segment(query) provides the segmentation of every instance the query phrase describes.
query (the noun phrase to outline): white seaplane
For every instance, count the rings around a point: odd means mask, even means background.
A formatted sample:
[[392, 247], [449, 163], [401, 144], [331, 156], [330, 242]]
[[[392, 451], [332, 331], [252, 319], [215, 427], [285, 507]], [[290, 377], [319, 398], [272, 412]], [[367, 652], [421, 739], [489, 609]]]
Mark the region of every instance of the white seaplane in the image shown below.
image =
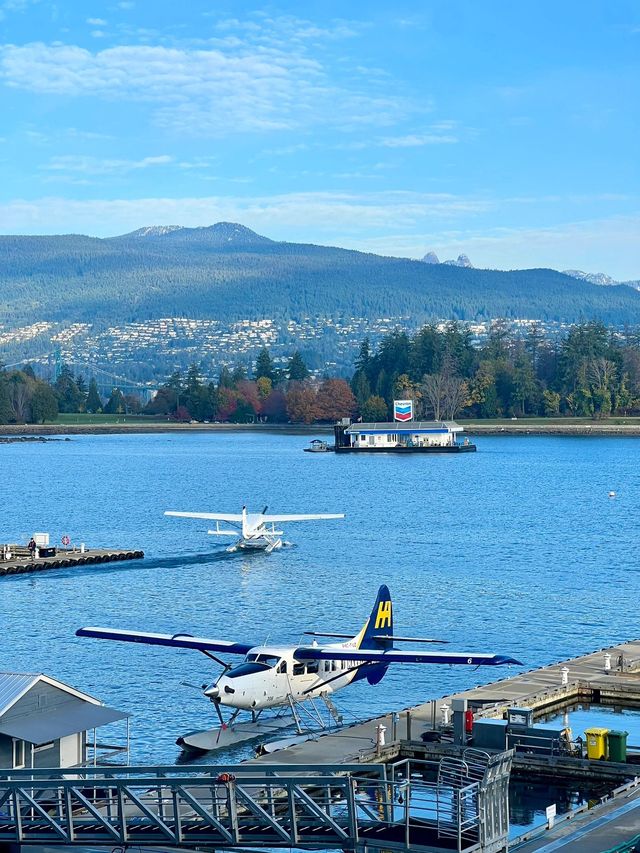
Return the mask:
[[[356, 637], [346, 634], [304, 632], [314, 637], [337, 638], [344, 642], [320, 645], [315, 639], [308, 644], [296, 646], [261, 646], [224, 640], [201, 638], [186, 634], [167, 635], [96, 627], [81, 628], [75, 633], [79, 636], [199, 650], [223, 667], [221, 675], [210, 685], [202, 685], [203, 692], [214, 704], [220, 724], [219, 728], [184, 735], [176, 742], [187, 751], [202, 752], [229, 746], [257, 737], [263, 737], [283, 728], [296, 725], [299, 733], [304, 732], [298, 711], [304, 710], [321, 727], [325, 726], [312, 701], [316, 698], [323, 700], [327, 710], [337, 724], [342, 720], [329, 696], [363, 678], [373, 686], [381, 681], [391, 663], [484, 665], [521, 665], [520, 661], [508, 656], [490, 653], [401, 650], [394, 647], [394, 642], [446, 643], [442, 640], [394, 636], [391, 596], [387, 586], [382, 584], [369, 617]], [[244, 661], [234, 667], [213, 653], [244, 655]], [[251, 712], [251, 722], [236, 722], [241, 711]], [[222, 715], [222, 706], [233, 709], [230, 719], [225, 722]], [[279, 713], [260, 718], [261, 713], [271, 708]], [[303, 706], [311, 702], [313, 715]]]
[[[345, 514], [290, 514], [266, 515], [268, 507], [257, 513], [249, 513], [244, 505], [240, 514], [171, 511], [164, 512], [166, 516], [201, 519], [216, 522], [216, 528], [207, 531], [209, 535], [224, 536], [240, 536], [235, 543], [226, 549], [229, 554], [239, 550], [262, 550], [269, 553], [282, 547], [285, 543], [282, 539], [283, 531], [276, 529], [276, 524], [292, 522], [343, 519]], [[230, 525], [233, 529], [220, 529], [220, 521]]]

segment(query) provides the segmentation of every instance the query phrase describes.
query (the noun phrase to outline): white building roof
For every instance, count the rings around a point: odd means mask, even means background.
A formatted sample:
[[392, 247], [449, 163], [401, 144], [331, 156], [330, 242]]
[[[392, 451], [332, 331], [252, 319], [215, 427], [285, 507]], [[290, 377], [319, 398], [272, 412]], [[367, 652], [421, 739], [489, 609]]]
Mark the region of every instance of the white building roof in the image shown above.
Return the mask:
[[463, 431], [464, 428], [455, 422], [451, 421], [395, 421], [391, 422], [363, 423], [351, 424], [346, 430], [346, 434], [356, 434], [365, 432], [370, 433], [385, 433], [383, 434], [396, 433], [443, 432], [445, 431], [454, 433]]

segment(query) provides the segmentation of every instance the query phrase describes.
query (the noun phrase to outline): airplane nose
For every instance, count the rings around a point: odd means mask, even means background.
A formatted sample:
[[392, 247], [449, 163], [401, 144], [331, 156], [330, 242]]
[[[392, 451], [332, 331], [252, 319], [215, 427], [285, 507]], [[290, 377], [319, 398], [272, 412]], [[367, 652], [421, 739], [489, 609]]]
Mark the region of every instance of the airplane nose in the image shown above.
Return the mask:
[[204, 690], [204, 695], [213, 700], [219, 698], [220, 692], [219, 688], [215, 685], [211, 685]]

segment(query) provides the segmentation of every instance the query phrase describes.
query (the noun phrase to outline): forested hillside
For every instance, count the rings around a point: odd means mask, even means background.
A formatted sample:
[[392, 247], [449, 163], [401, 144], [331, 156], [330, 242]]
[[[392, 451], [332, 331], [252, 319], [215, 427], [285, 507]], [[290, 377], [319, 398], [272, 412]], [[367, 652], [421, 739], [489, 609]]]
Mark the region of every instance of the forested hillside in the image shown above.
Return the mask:
[[146, 229], [116, 238], [101, 239], [75, 235], [49, 237], [0, 236], [0, 322], [7, 327], [40, 320], [115, 323], [171, 316], [242, 318], [273, 317], [294, 319], [314, 314], [375, 317], [409, 315], [417, 322], [435, 319], [475, 319], [523, 317], [572, 322], [587, 318], [615, 324], [640, 323], [640, 293], [626, 287], [604, 288], [545, 268], [506, 272], [437, 265], [313, 245], [274, 242], [238, 225], [220, 223], [209, 228]]

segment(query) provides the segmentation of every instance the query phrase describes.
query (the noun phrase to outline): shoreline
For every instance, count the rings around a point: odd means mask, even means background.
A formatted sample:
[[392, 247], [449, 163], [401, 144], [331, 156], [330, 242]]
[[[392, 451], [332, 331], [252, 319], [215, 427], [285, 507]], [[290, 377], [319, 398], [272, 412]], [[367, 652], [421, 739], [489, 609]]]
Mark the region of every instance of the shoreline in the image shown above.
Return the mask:
[[[325, 424], [313, 425], [271, 424], [196, 424], [167, 422], [160, 423], [64, 424], [54, 424], [0, 425], [0, 439], [5, 438], [4, 444], [12, 440], [18, 441], [23, 436], [33, 436], [123, 434], [200, 433], [244, 433], [255, 432], [307, 436], [333, 434], [333, 426]], [[609, 423], [542, 423], [466, 424], [461, 420], [460, 425], [464, 427], [464, 434], [470, 436], [497, 435], [547, 435], [580, 437], [595, 436], [640, 437], [640, 422], [631, 424]]]

